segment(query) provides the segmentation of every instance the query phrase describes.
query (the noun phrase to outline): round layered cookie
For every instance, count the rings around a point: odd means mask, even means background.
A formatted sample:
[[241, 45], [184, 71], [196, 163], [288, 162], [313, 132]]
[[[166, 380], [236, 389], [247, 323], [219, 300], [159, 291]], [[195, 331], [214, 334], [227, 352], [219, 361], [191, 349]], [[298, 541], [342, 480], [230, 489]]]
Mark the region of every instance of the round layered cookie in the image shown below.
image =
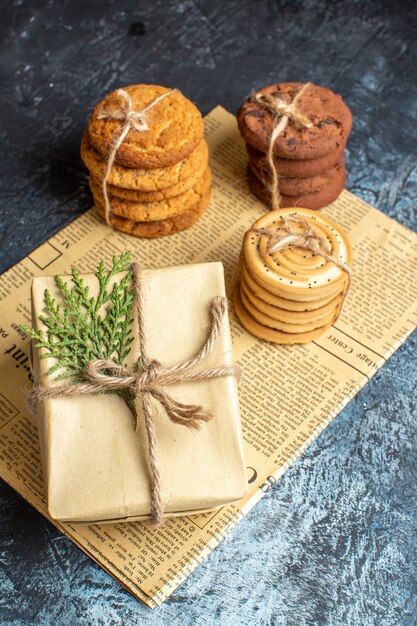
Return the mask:
[[269, 327], [260, 323], [253, 318], [244, 306], [241, 299], [239, 287], [234, 289], [234, 306], [235, 312], [243, 327], [249, 332], [260, 339], [279, 344], [284, 344], [307, 343], [319, 337], [335, 320], [325, 325], [308, 332], [300, 333], [289, 333]]
[[[274, 154], [278, 157], [289, 159], [316, 159], [332, 153], [345, 144], [352, 125], [352, 117], [349, 109], [340, 96], [328, 89], [320, 86], [309, 85], [296, 103], [297, 111], [311, 122], [311, 127], [306, 127], [297, 122], [290, 120], [285, 129], [275, 140], [273, 150]], [[259, 151], [267, 153], [272, 133], [277, 123], [277, 115], [268, 108], [268, 104], [275, 99], [279, 99], [290, 105], [304, 84], [296, 82], [275, 84], [265, 87], [248, 97], [239, 110], [237, 115], [237, 119], [240, 132], [244, 140]], [[257, 95], [261, 102], [255, 99]]]
[[[208, 161], [208, 143], [203, 139], [198, 144], [191, 154], [186, 158], [170, 166], [150, 169], [140, 168], [128, 168], [114, 164], [107, 179], [108, 184], [124, 190], [131, 190], [145, 193], [158, 192], [174, 188], [181, 188], [181, 184], [185, 188], [195, 175], [195, 173], [206, 168]], [[92, 145], [87, 132], [84, 132], [81, 144], [81, 157], [93, 177], [100, 181], [104, 178], [107, 162]]]
[[[288, 196], [299, 196], [316, 193], [324, 187], [333, 185], [339, 178], [343, 178], [341, 170], [344, 170], [346, 176], [344, 160], [342, 159], [331, 169], [319, 175], [308, 178], [279, 177], [279, 189], [281, 194]], [[250, 163], [250, 168], [257, 178], [263, 182], [269, 189], [271, 186], [271, 175], [267, 167], [260, 167], [254, 163]]]
[[[341, 144], [336, 150], [320, 158], [299, 160], [274, 157], [274, 166], [279, 176], [287, 177], [302, 178], [308, 178], [316, 176], [328, 171], [336, 165], [344, 156], [346, 144]], [[256, 165], [269, 172], [270, 168], [266, 160], [266, 154], [257, 150], [248, 144], [246, 144], [246, 148], [250, 163]]]
[[328, 305], [332, 305], [346, 285], [342, 285], [342, 290], [338, 285], [334, 291], [325, 297], [316, 299], [311, 301], [299, 301], [279, 296], [270, 292], [266, 289], [257, 283], [248, 270], [242, 260], [239, 266], [239, 273], [242, 281], [246, 283], [251, 291], [259, 298], [265, 302], [271, 305], [289, 313], [289, 315], [308, 312], [323, 308]]
[[[134, 202], [150, 203], [151, 202], [160, 202], [180, 195], [186, 192], [195, 186], [202, 178], [208, 167], [208, 150], [207, 156], [196, 164], [196, 168], [190, 177], [170, 187], [164, 189], [152, 191], [142, 191], [126, 189], [109, 184], [107, 186], [108, 193], [122, 199]], [[100, 186], [101, 182], [97, 179], [93, 179], [96, 185]]]
[[[350, 267], [352, 260], [352, 252], [348, 238], [339, 226], [332, 220], [322, 214], [303, 208], [288, 208], [269, 212], [256, 221], [252, 228], [258, 231], [249, 230], [245, 233], [242, 250], [243, 260], [248, 270], [258, 284], [268, 291], [281, 297], [299, 301], [312, 301], [334, 294], [337, 290], [344, 291], [348, 281], [348, 274], [345, 267]], [[341, 266], [309, 250], [297, 247], [293, 247], [274, 252], [270, 250], [274, 242], [274, 237], [288, 236], [283, 217], [288, 222], [292, 235], [307, 235], [312, 232], [318, 246], [318, 237], [323, 239], [331, 256], [338, 260]]]
[[[177, 233], [190, 227], [195, 223], [205, 210], [208, 205], [210, 197], [210, 189], [207, 194], [201, 198], [199, 202], [190, 209], [178, 215], [170, 217], [164, 220], [138, 222], [113, 215], [110, 220], [111, 225], [116, 229], [123, 232], [137, 237], [152, 238], [156, 238]], [[96, 200], [95, 207], [99, 215], [104, 218], [105, 211], [103, 205]]]
[[328, 312], [323, 318], [310, 321], [301, 321], [299, 320], [297, 324], [280, 320], [276, 315], [272, 316], [257, 308], [247, 296], [241, 284], [240, 286], [240, 297], [243, 305], [253, 319], [264, 326], [292, 334], [304, 333], [314, 331], [316, 328], [321, 327], [330, 323], [334, 320], [336, 313], [336, 308]]
[[[346, 180], [346, 171], [344, 165], [337, 170], [331, 181], [330, 181], [319, 190], [309, 193], [297, 195], [287, 195], [280, 193], [279, 205], [284, 208], [301, 206], [313, 210], [318, 210], [336, 200], [344, 188]], [[247, 179], [250, 191], [267, 205], [272, 207], [272, 195], [270, 190], [269, 183], [259, 179], [254, 173], [249, 165], [247, 169]]]
[[[112, 214], [138, 222], [141, 221], [159, 221], [183, 213], [199, 203], [200, 199], [206, 196], [210, 189], [211, 179], [211, 173], [210, 168], [207, 168], [201, 179], [189, 190], [177, 196], [163, 200], [151, 202], [135, 202], [119, 198], [115, 196], [109, 195]], [[104, 206], [104, 201], [101, 186], [96, 184], [95, 179], [90, 179], [90, 186], [95, 200]]]
[[[144, 112], [147, 127], [146, 131], [131, 129], [117, 151], [115, 162], [125, 167], [136, 168], [159, 168], [169, 166], [188, 157], [204, 136], [204, 123], [200, 112], [193, 103], [180, 92], [165, 87], [154, 85], [141, 84], [124, 87], [131, 100], [133, 110], [138, 113]], [[104, 158], [108, 159], [115, 141], [120, 135], [124, 121], [110, 116], [123, 114], [126, 109], [126, 101], [118, 90], [109, 94], [95, 107], [88, 125], [88, 131], [91, 143]], [[170, 93], [157, 102], [158, 97]]]
[[343, 298], [342, 293], [334, 298], [327, 304], [322, 307], [308, 311], [291, 311], [272, 305], [255, 294], [246, 283], [242, 275], [240, 275], [240, 283], [241, 297], [247, 309], [251, 312], [251, 307], [247, 305], [245, 299], [256, 310], [274, 319], [296, 326], [314, 323], [317, 327], [324, 324], [331, 318], [341, 305]]

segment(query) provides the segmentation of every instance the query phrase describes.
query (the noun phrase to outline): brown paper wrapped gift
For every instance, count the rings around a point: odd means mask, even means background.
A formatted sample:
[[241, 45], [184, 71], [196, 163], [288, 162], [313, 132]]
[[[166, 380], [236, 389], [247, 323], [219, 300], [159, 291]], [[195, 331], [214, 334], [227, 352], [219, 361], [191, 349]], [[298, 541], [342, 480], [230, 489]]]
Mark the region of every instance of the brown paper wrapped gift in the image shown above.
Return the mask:
[[[138, 426], [136, 431], [131, 412], [121, 397], [112, 393], [47, 399], [37, 407], [40, 442], [47, 493], [47, 506], [52, 518], [63, 521], [95, 522], [144, 519], [149, 517], [151, 494], [147, 439], [143, 422], [141, 401], [137, 398]], [[169, 394], [180, 402], [198, 404], [209, 410], [213, 417], [196, 431], [170, 421], [158, 401], [152, 403], [161, 481], [161, 493], [164, 515], [178, 515], [203, 512], [242, 498], [245, 494], [247, 485], [241, 434], [236, 380], [232, 375], [207, 380], [177, 383], [169, 386]], [[201, 264], [142, 271], [143, 318], [149, 356], [167, 365], [173, 365], [188, 359], [198, 352], [207, 337], [211, 302], [216, 295], [225, 296], [222, 263]], [[233, 359], [227, 313], [218, 339], [202, 366], [208, 368], [232, 365]], [[43, 309], [45, 288], [59, 301], [60, 296], [53, 277], [36, 277], [32, 286], [32, 311], [34, 328], [45, 328], [39, 318]], [[34, 349], [34, 370], [37, 381], [45, 387], [63, 385], [46, 374], [53, 362], [50, 358], [39, 359], [41, 349]], [[132, 367], [141, 352], [137, 335], [126, 360], [128, 367]], [[97, 278], [87, 274], [84, 278], [92, 296], [97, 294]]]

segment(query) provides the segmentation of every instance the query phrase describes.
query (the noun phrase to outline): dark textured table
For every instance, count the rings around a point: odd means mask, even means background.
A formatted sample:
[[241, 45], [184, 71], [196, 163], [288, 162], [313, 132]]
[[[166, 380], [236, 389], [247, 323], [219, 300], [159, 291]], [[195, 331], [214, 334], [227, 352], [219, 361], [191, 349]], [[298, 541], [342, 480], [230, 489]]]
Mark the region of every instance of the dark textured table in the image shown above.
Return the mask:
[[[412, 229], [417, 231], [417, 79], [417, 4], [413, 1], [312, 1], [186, 0], [182, 2], [145, 1], [17, 0], [2, 3], [1, 100], [2, 180], [0, 269], [5, 270], [91, 205], [84, 172], [78, 155], [79, 141], [91, 108], [111, 88], [144, 81], [178, 87], [206, 113], [219, 102], [233, 112], [249, 90], [277, 81], [308, 79], [342, 93], [354, 113], [354, 126], [348, 150], [348, 189]], [[161, 608], [150, 612], [4, 484], [0, 485], [0, 624], [87, 625], [179, 624], [183, 625], [232, 624], [395, 626], [417, 624], [416, 385], [417, 380], [416, 349], [415, 333], [336, 419], [266, 497]]]

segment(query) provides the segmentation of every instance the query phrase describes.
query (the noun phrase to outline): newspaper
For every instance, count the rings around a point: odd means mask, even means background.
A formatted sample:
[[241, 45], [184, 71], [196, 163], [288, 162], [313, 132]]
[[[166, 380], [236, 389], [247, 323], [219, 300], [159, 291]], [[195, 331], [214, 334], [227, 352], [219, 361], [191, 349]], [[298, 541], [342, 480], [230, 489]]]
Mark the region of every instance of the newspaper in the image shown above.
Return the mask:
[[[350, 291], [340, 318], [324, 335], [307, 345], [279, 346], [257, 340], [243, 329], [231, 310], [231, 322], [235, 356], [245, 373], [239, 389], [249, 489], [244, 500], [211, 513], [168, 520], [162, 528], [154, 529], [146, 522], [93, 525], [53, 523], [84, 551], [137, 597], [152, 608], [164, 601], [273, 485], [286, 470], [376, 372], [414, 329], [417, 323], [417, 235], [346, 191], [325, 211], [349, 233], [354, 251], [354, 274]], [[85, 272], [94, 270], [99, 259], [109, 260], [111, 256], [127, 249], [146, 267], [220, 260], [224, 263], [229, 297], [244, 232], [266, 209], [248, 192], [245, 180], [246, 154], [232, 115], [219, 106], [205, 118], [214, 176], [212, 200], [206, 213], [191, 229], [175, 236], [157, 240], [136, 239], [109, 229], [89, 210], [0, 277], [0, 476], [46, 517], [45, 496], [36, 425], [26, 411], [23, 390], [31, 381], [28, 352], [29, 338], [18, 326], [30, 322], [30, 282], [34, 275], [67, 273], [72, 265]]]

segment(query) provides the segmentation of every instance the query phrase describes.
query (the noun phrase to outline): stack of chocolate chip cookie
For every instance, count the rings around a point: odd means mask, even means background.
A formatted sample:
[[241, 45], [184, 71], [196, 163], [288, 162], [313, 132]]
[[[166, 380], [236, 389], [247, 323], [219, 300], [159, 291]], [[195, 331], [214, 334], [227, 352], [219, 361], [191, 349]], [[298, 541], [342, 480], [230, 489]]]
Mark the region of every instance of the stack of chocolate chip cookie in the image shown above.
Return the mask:
[[[293, 83], [282, 83], [268, 86], [249, 96], [238, 111], [237, 119], [240, 132], [246, 143], [249, 160], [247, 174], [250, 191], [270, 206], [274, 206], [273, 195], [278, 198], [280, 207], [300, 206], [312, 209], [319, 209], [335, 200], [344, 188], [346, 177], [344, 152], [352, 124], [351, 112], [340, 96], [325, 88], [311, 84]], [[280, 123], [282, 130], [274, 139], [273, 132]], [[268, 158], [271, 139], [273, 144]]]
[[205, 210], [209, 202], [211, 183], [211, 174], [208, 164], [208, 146], [203, 137], [204, 125], [201, 114], [193, 103], [176, 90], [154, 85], [133, 85], [111, 93], [95, 107], [81, 143], [81, 156], [90, 173], [90, 184], [96, 210], [114, 228], [139, 237], [159, 237], [183, 230], [192, 225]]
[[350, 244], [346, 236], [335, 222], [321, 214], [308, 209], [289, 208], [270, 212], [258, 220], [245, 234], [234, 296], [235, 311], [244, 328], [257, 337], [277, 344], [307, 343], [322, 334], [338, 317], [349, 283], [352, 254]]

